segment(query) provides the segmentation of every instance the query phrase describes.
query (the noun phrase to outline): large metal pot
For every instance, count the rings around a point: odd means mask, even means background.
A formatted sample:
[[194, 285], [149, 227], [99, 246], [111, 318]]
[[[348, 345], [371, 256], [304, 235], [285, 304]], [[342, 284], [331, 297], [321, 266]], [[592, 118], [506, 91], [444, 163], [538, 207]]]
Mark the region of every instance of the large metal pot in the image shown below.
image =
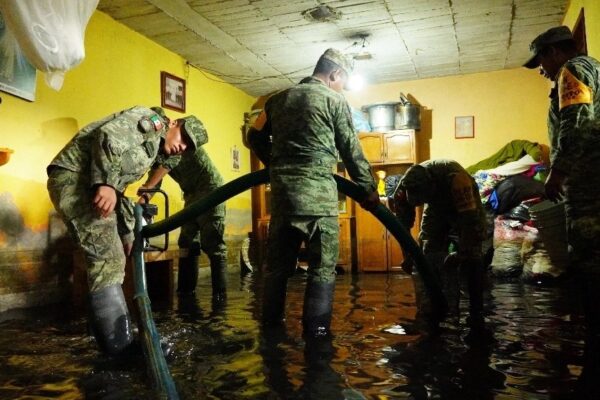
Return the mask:
[[420, 106], [409, 103], [405, 103], [398, 106], [397, 110], [397, 114], [396, 129], [411, 129], [420, 130], [421, 126], [420, 113]]
[[395, 129], [396, 114], [397, 106], [402, 103], [398, 102], [384, 102], [382, 103], [375, 103], [363, 107], [363, 110], [368, 113], [369, 121], [372, 131], [387, 131]]

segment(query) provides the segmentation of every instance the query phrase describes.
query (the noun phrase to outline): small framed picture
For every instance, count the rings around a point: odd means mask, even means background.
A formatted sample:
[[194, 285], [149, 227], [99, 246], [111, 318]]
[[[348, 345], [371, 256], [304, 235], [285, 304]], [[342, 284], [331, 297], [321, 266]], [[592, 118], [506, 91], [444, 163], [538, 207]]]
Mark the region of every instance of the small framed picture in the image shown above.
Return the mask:
[[181, 112], [185, 112], [186, 104], [186, 93], [185, 80], [175, 76], [165, 71], [161, 71], [161, 106], [170, 109]]
[[455, 119], [455, 138], [457, 139], [470, 138], [474, 138], [474, 116], [456, 116]]
[[240, 169], [240, 152], [236, 145], [234, 145], [231, 149], [231, 166], [233, 171], [239, 171]]

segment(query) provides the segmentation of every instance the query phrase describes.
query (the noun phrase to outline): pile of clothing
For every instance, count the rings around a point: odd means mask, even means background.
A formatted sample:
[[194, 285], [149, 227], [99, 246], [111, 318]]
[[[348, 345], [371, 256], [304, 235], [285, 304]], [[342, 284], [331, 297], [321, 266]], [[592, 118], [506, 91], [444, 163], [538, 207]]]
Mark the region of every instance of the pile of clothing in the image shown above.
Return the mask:
[[[566, 242], [564, 232], [564, 213], [553, 215], [553, 229], [544, 229], [541, 225], [547, 224], [541, 217], [537, 219], [531, 215], [530, 210], [535, 210], [544, 199], [544, 182], [547, 175], [547, 168], [541, 161], [541, 151], [535, 143], [524, 141], [512, 141], [495, 155], [466, 169], [472, 174], [478, 185], [482, 202], [485, 206], [490, 224], [487, 241], [484, 245], [484, 251], [488, 250], [488, 260], [493, 275], [506, 278], [517, 278], [527, 281], [538, 282], [559, 277], [566, 269]], [[559, 256], [555, 258], [555, 252], [549, 251], [549, 247], [559, 248]], [[547, 200], [541, 208], [548, 209]], [[484, 166], [491, 166], [487, 169], [474, 169]]]

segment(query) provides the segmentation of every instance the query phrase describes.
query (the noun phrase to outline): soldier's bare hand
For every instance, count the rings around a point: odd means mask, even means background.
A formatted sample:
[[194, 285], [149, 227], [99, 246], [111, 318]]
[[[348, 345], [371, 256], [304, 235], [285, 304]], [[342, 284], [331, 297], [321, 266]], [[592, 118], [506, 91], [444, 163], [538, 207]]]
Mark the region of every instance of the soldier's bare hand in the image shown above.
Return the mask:
[[380, 203], [379, 195], [377, 191], [373, 191], [361, 202], [360, 203], [361, 207], [362, 207], [367, 210], [370, 211], [374, 210]]
[[102, 185], [97, 187], [96, 194], [93, 200], [94, 206], [102, 218], [106, 218], [114, 209], [117, 201], [117, 197], [115, 189], [110, 186]]

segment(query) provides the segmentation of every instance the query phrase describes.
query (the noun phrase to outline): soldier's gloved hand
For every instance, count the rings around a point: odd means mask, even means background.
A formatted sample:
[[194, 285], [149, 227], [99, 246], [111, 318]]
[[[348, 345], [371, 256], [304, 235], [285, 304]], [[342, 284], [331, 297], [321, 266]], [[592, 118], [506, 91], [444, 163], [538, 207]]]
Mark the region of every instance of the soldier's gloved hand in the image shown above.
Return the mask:
[[443, 267], [444, 269], [449, 268], [454, 269], [459, 268], [464, 259], [463, 257], [459, 256], [459, 253], [455, 252], [451, 252], [453, 253], [448, 254], [444, 260]]
[[360, 202], [361, 207], [369, 211], [371, 211], [375, 209], [380, 203], [379, 195], [377, 191], [373, 191], [364, 199]]
[[152, 198], [152, 194], [147, 192], [142, 192], [142, 190], [147, 189], [152, 189], [152, 187], [149, 187], [145, 185], [141, 185], [136, 194], [140, 197], [139, 198], [137, 202], [139, 204], [144, 204], [149, 203], [150, 199]]
[[93, 200], [94, 207], [99, 213], [102, 218], [106, 218], [114, 209], [116, 205], [117, 201], [117, 197], [115, 189], [113, 187], [106, 185], [99, 185], [96, 190], [96, 194]]

